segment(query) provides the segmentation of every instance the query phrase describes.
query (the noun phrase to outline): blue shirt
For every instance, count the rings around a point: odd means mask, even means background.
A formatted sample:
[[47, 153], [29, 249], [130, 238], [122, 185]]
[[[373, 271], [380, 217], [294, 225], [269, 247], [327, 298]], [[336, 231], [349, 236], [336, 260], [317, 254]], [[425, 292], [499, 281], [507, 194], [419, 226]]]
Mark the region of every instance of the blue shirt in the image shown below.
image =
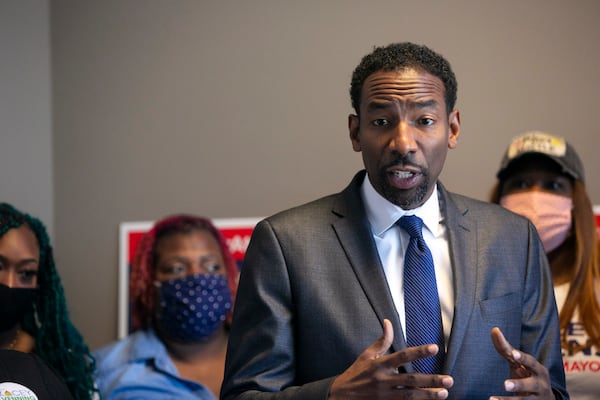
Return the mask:
[[135, 399], [154, 400], [166, 400], [170, 399], [187, 400], [217, 400], [208, 388], [199, 383], [181, 378], [166, 349], [153, 330], [147, 330], [133, 333], [124, 339], [97, 350], [94, 354], [97, 364], [96, 383], [104, 400], [131, 400]]

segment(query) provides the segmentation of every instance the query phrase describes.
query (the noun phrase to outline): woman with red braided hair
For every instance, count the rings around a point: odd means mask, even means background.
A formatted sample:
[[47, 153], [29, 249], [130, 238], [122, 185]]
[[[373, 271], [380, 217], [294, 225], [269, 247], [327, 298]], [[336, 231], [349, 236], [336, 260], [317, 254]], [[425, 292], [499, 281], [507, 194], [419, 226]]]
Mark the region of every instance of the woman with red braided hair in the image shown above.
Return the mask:
[[139, 243], [132, 267], [130, 279], [130, 295], [133, 333], [124, 339], [95, 352], [98, 368], [96, 381], [104, 399], [192, 399], [217, 400], [222, 380], [230, 319], [237, 285], [238, 268], [221, 234], [208, 219], [189, 215], [173, 215], [158, 221]]
[[93, 359], [82, 337], [70, 320], [62, 285], [54, 263], [52, 248], [45, 227], [40, 220], [20, 211], [7, 203], [0, 203], [0, 348], [0, 392], [4, 395], [8, 393], [32, 396], [19, 398], [57, 399], [91, 399], [97, 397], [93, 381]]

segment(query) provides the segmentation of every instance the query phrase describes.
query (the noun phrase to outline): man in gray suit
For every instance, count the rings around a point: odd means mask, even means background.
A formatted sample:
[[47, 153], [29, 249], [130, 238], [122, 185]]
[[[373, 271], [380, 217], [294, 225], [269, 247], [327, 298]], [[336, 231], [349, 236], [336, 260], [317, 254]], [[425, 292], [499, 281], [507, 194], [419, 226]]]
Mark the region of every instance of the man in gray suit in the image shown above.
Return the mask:
[[[530, 222], [496, 206], [448, 192], [438, 180], [448, 150], [456, 147], [460, 131], [460, 114], [455, 108], [457, 82], [447, 60], [427, 47], [410, 43], [400, 43], [374, 49], [355, 69], [351, 84], [351, 96], [356, 115], [350, 115], [348, 123], [353, 150], [362, 153], [365, 170], [358, 173], [346, 189], [341, 192], [283, 212], [261, 221], [255, 228], [242, 269], [230, 337], [221, 399], [240, 399], [482, 399], [516, 395], [528, 399], [567, 399], [559, 340], [558, 322], [549, 269], [540, 239]], [[407, 345], [405, 332], [412, 326], [405, 315], [404, 262], [410, 236], [395, 223], [404, 215], [416, 215], [423, 220], [422, 234], [432, 258], [437, 289], [440, 344]], [[435, 356], [439, 351], [443, 358], [443, 367], [433, 373], [418, 372], [415, 361]]]

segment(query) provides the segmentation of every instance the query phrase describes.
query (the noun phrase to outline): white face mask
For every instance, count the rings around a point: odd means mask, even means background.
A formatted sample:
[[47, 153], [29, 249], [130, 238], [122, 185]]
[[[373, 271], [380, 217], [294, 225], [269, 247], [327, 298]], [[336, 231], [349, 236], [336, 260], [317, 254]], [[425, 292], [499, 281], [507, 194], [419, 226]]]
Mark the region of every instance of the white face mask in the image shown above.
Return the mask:
[[568, 236], [572, 225], [572, 216], [571, 211], [573, 207], [572, 199], [565, 196], [539, 191], [529, 191], [503, 196], [500, 200], [500, 204], [509, 210], [528, 218], [535, 226], [541, 238], [546, 254], [560, 246]]

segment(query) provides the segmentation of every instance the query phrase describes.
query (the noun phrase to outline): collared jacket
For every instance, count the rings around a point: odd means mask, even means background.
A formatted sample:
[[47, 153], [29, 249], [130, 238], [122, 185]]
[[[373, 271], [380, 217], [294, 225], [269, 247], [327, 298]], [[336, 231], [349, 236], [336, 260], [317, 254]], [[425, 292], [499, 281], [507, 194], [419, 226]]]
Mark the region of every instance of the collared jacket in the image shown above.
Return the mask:
[[[400, 321], [391, 296], [359, 191], [366, 172], [361, 170], [344, 191], [277, 214], [260, 222], [254, 230], [241, 272], [228, 348], [221, 400], [269, 400], [273, 399], [326, 400], [333, 380], [350, 366], [362, 352], [382, 335], [383, 320], [388, 318], [392, 323], [395, 333], [391, 351], [397, 351], [406, 347]], [[491, 328], [498, 326], [513, 346], [533, 356], [548, 368], [553, 390], [557, 399], [568, 399], [560, 348], [558, 318], [549, 267], [540, 239], [529, 221], [498, 206], [450, 193], [438, 182], [440, 209], [447, 233], [454, 284], [455, 309], [443, 372], [454, 377], [454, 385], [449, 391], [449, 400], [487, 399], [491, 395], [505, 395], [503, 383], [509, 376], [509, 364], [497, 353], [490, 338]], [[402, 368], [409, 372], [414, 371], [408, 363]]]

